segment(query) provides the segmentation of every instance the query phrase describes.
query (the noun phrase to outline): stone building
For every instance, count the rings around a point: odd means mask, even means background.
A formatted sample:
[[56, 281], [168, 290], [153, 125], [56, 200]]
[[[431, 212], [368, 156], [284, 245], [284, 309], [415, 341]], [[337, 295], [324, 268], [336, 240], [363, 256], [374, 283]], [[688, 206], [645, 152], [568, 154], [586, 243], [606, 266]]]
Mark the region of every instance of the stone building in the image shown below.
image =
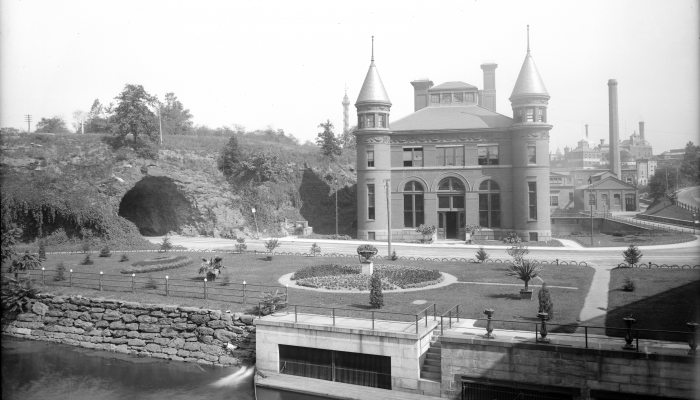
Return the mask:
[[366, 240], [386, 240], [390, 228], [394, 239], [417, 239], [422, 236], [415, 230], [421, 223], [438, 227], [438, 239], [464, 239], [466, 224], [477, 224], [484, 228], [481, 237], [498, 238], [514, 230], [525, 242], [551, 239], [550, 219], [549, 132], [553, 127], [547, 121], [548, 93], [535, 65], [528, 46], [527, 53], [511, 95], [512, 117], [496, 113], [495, 64], [483, 64], [484, 89], [459, 81], [447, 82], [436, 86], [428, 79], [413, 81], [415, 112], [396, 121], [390, 121], [391, 102], [383, 85], [372, 55], [372, 61], [356, 102], [358, 125], [355, 134], [357, 139], [358, 215], [358, 238]]

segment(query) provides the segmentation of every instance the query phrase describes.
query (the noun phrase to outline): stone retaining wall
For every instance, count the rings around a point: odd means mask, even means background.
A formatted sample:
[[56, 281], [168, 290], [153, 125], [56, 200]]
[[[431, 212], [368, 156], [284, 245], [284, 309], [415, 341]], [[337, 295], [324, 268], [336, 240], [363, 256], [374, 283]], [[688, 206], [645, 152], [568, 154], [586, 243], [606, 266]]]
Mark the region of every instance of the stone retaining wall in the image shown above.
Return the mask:
[[16, 315], [3, 329], [3, 333], [16, 337], [68, 344], [92, 349], [112, 351], [126, 354], [211, 365], [238, 365], [244, 359], [255, 357], [256, 328], [253, 315], [224, 313], [220, 311], [160, 304], [145, 304], [100, 298], [92, 299], [80, 296], [67, 297], [42, 294], [31, 305], [31, 312]]

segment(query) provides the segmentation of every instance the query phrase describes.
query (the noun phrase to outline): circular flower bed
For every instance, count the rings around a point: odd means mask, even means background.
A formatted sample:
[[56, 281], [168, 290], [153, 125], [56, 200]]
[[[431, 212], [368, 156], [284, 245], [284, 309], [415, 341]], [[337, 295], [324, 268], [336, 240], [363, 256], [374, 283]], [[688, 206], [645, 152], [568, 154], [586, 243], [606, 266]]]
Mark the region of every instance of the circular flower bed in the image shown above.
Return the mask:
[[[308, 267], [294, 273], [291, 278], [297, 285], [314, 288], [336, 290], [355, 290], [366, 291], [370, 289], [370, 276], [361, 274], [361, 267], [357, 265], [338, 265], [334, 264]], [[432, 285], [442, 282], [444, 278], [438, 270], [429, 270], [421, 268], [395, 265], [374, 265], [374, 269], [381, 275], [382, 290], [388, 290], [418, 288]]]
[[140, 273], [161, 271], [171, 269], [183, 267], [192, 264], [193, 260], [189, 257], [180, 255], [178, 256], [172, 256], [158, 257], [151, 259], [136, 262], [119, 272], [123, 274]]

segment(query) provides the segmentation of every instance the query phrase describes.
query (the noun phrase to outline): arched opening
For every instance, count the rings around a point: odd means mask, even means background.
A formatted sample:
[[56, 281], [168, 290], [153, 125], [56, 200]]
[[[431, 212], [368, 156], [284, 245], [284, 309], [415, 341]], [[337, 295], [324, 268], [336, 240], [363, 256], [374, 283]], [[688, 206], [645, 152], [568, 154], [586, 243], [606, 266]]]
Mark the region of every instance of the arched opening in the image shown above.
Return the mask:
[[178, 232], [181, 226], [186, 225], [193, 208], [182, 192], [178, 188], [172, 179], [165, 177], [146, 176], [125, 194], [120, 203], [119, 210], [119, 215], [134, 223], [138, 228], [141, 234], [145, 236], [157, 236], [164, 235], [172, 231]]
[[458, 178], [449, 177], [442, 180], [438, 185], [438, 237], [444, 239], [456, 239], [461, 237], [464, 233], [465, 221], [465, 186]]

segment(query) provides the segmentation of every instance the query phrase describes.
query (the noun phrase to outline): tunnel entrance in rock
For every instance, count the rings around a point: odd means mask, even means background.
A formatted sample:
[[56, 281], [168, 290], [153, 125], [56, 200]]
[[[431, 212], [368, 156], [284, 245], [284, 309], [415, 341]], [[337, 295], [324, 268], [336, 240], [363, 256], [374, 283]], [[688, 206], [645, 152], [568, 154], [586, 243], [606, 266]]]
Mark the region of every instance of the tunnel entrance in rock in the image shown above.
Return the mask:
[[173, 231], [178, 232], [181, 226], [187, 224], [188, 220], [193, 208], [182, 192], [178, 188], [172, 179], [165, 177], [158, 177], [146, 176], [125, 194], [120, 203], [119, 210], [119, 215], [127, 219], [136, 225], [143, 236], [161, 236]]

